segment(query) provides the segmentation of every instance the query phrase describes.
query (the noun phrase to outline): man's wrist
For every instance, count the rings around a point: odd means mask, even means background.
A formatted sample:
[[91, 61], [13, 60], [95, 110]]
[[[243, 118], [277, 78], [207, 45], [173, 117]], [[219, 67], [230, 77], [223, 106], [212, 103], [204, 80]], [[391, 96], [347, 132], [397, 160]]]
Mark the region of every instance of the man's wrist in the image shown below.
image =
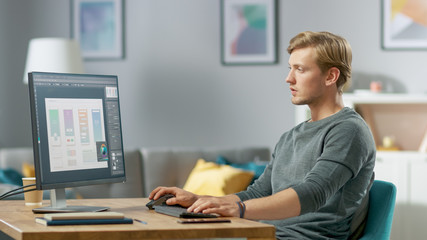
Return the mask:
[[242, 201], [237, 201], [236, 204], [238, 205], [239, 209], [239, 214], [240, 218], [244, 218], [245, 213], [246, 209], [246, 206], [244, 202]]

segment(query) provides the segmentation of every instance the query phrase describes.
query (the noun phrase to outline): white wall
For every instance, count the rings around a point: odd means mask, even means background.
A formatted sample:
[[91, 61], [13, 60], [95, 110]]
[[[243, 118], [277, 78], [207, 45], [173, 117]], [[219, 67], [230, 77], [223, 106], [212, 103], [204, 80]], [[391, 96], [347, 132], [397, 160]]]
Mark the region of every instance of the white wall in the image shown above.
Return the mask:
[[[289, 100], [289, 91], [284, 79], [287, 74], [287, 44], [290, 38], [299, 32], [306, 30], [318, 31], [323, 30], [334, 32], [347, 38], [353, 46], [353, 65], [355, 85], [359, 87], [372, 80], [379, 79], [387, 81], [399, 92], [426, 93], [427, 86], [424, 82], [427, 71], [423, 65], [427, 60], [427, 51], [383, 51], [380, 44], [380, 1], [362, 0], [358, 1], [342, 0], [279, 0], [279, 64], [268, 66], [222, 66], [220, 59], [220, 0], [125, 0], [125, 41], [126, 55], [124, 59], [111, 61], [85, 61], [85, 68], [88, 73], [115, 74], [119, 77], [124, 144], [129, 148], [140, 146], [231, 146], [264, 145], [272, 148], [282, 133], [294, 125], [294, 109]], [[21, 83], [28, 40], [35, 37], [70, 37], [70, 6], [68, 1], [46, 0], [21, 1], [11, 0], [0, 0], [0, 147], [31, 146], [31, 133], [28, 104], [27, 87]]]

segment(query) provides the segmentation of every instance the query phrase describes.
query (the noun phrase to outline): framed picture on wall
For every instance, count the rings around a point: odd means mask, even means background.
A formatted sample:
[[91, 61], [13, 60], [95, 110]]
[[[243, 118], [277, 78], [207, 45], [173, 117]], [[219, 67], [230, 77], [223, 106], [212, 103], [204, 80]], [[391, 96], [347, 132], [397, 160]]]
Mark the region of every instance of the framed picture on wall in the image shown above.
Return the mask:
[[71, 0], [72, 7], [71, 32], [72, 37], [79, 41], [82, 52], [82, 57], [85, 59], [119, 59], [124, 57], [123, 30], [123, 4], [122, 0]]
[[222, 63], [226, 65], [266, 64], [272, 64], [277, 63], [277, 0], [221, 0], [221, 49]]
[[383, 49], [392, 50], [408, 50], [413, 49], [415, 50], [420, 49], [427, 50], [427, 18], [425, 14], [427, 10], [427, 5], [425, 1], [413, 0], [382, 0], [382, 45]]

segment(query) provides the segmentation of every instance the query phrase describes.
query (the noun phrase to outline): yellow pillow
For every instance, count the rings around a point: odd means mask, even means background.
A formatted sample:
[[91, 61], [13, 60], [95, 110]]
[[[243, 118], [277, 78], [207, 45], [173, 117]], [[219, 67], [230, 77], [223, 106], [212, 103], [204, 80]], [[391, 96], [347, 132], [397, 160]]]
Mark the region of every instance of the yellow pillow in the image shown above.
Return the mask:
[[22, 173], [24, 177], [35, 177], [35, 170], [33, 165], [29, 164], [24, 162], [22, 165]]
[[189, 176], [183, 188], [183, 189], [200, 195], [223, 196], [245, 190], [253, 178], [254, 174], [253, 172], [245, 171], [226, 165], [221, 165], [211, 162], [207, 162], [203, 159], [199, 159]]

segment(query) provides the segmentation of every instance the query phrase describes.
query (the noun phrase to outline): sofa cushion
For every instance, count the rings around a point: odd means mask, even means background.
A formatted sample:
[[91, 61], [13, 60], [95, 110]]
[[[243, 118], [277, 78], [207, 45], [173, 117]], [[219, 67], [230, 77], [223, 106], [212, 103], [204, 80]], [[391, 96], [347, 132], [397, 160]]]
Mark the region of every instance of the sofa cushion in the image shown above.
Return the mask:
[[23, 176], [17, 171], [13, 169], [9, 168], [5, 169], [0, 169], [0, 183], [10, 184], [18, 186], [22, 186], [22, 178]]
[[122, 183], [99, 184], [95, 185], [82, 186], [73, 188], [75, 191], [77, 196], [83, 198], [126, 198], [143, 197], [143, 181], [141, 171], [141, 156], [139, 150], [124, 150], [125, 167], [126, 177], [126, 182]]
[[218, 156], [216, 162], [217, 164], [224, 165], [228, 165], [233, 167], [236, 168], [248, 171], [253, 171], [254, 175], [252, 182], [260, 177], [261, 175], [264, 171], [268, 163], [267, 161], [256, 161], [244, 163], [231, 163], [229, 160], [222, 156]]
[[31, 164], [24, 162], [22, 165], [22, 173], [24, 177], [35, 177], [35, 168], [33, 164]]
[[245, 190], [253, 178], [254, 174], [253, 172], [241, 170], [227, 165], [221, 165], [211, 162], [207, 162], [203, 159], [199, 159], [196, 164], [196, 165], [190, 174], [183, 188], [185, 190], [201, 195], [222, 196], [238, 192]]
[[0, 168], [6, 169], [7, 168], [11, 168], [19, 172], [23, 171], [22, 170], [22, 165], [24, 162], [30, 164], [30, 165], [34, 164], [33, 149], [30, 147], [21, 147], [19, 148], [6, 148], [0, 149]]
[[245, 163], [253, 161], [269, 161], [271, 156], [270, 148], [264, 147], [223, 148], [213, 147], [202, 148], [196, 147], [177, 147], [173, 148], [161, 147], [153, 147], [149, 148], [142, 148], [140, 149], [142, 156], [142, 167], [144, 191], [144, 196], [147, 197], [152, 190], [159, 186], [172, 186], [183, 187], [198, 159], [202, 158], [208, 162], [215, 162], [219, 155], [223, 156], [232, 163]]

